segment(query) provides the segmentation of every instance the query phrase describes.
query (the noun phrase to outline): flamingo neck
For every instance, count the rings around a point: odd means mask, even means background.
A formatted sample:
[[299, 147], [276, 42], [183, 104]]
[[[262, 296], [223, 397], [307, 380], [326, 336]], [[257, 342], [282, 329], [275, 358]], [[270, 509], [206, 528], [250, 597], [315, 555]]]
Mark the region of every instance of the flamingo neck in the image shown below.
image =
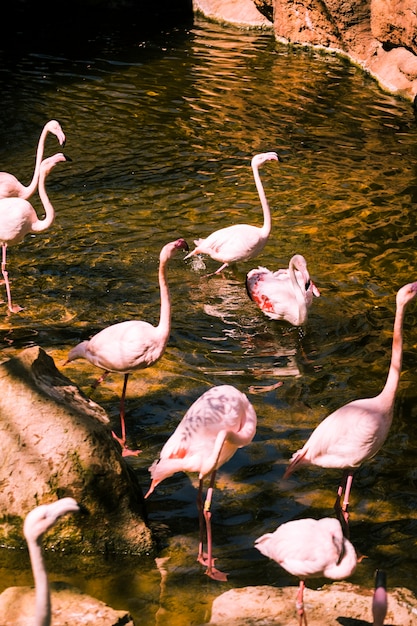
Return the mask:
[[160, 300], [160, 318], [158, 328], [165, 339], [167, 341], [170, 332], [171, 324], [171, 311], [170, 294], [167, 279], [167, 272], [166, 268], [167, 264], [167, 258], [161, 258], [159, 266], [159, 274]]
[[38, 220], [32, 224], [31, 228], [32, 232], [40, 232], [45, 230], [50, 227], [53, 222], [55, 218], [55, 211], [53, 206], [49, 199], [46, 191], [45, 182], [47, 176], [47, 172], [41, 171], [39, 178], [38, 188], [39, 196], [45, 211], [45, 216], [43, 220]]
[[270, 234], [272, 225], [271, 220], [271, 215], [269, 205], [266, 197], [257, 166], [253, 166], [253, 175], [263, 211], [264, 222], [262, 227], [263, 235], [267, 237]]
[[384, 399], [387, 405], [393, 405], [396, 393], [399, 383], [402, 365], [403, 343], [402, 331], [405, 309], [404, 305], [398, 305], [396, 311], [394, 323], [391, 360], [387, 379], [384, 387], [379, 396]]
[[290, 260], [289, 270], [290, 278], [291, 282], [295, 295], [298, 307], [297, 323], [304, 318], [306, 313], [307, 308], [305, 298], [305, 291], [303, 291], [297, 279], [295, 272], [295, 268], [294, 263]]
[[32, 569], [35, 585], [36, 602], [34, 626], [50, 626], [51, 622], [51, 603], [48, 579], [46, 570], [44, 566], [41, 545], [35, 541], [31, 541], [28, 545]]
[[38, 184], [40, 172], [40, 168], [43, 156], [46, 137], [49, 131], [45, 127], [40, 136], [37, 149], [35, 165], [32, 180], [29, 185], [25, 189], [25, 197], [30, 197], [35, 191]]

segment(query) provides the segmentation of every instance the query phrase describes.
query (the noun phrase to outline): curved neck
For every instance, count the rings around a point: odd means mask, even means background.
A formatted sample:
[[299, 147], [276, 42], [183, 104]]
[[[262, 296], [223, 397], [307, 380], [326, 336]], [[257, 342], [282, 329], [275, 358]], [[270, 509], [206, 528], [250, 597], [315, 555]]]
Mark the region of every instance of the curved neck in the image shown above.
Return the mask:
[[158, 328], [166, 339], [167, 340], [170, 332], [171, 322], [171, 315], [170, 294], [166, 274], [167, 258], [162, 258], [160, 259], [158, 279], [159, 277], [160, 297], [160, 318]]
[[33, 175], [32, 180], [29, 185], [25, 189], [25, 195], [28, 197], [32, 195], [35, 191], [38, 184], [41, 164], [43, 156], [44, 151], [44, 147], [46, 136], [49, 131], [44, 127], [40, 136], [38, 144], [36, 156], [35, 167]]
[[31, 541], [28, 546], [35, 586], [36, 600], [35, 617], [34, 626], [50, 626], [51, 622], [51, 604], [49, 586], [47, 575], [44, 565], [41, 546], [39, 543]]
[[306, 312], [307, 307], [305, 297], [305, 292], [301, 287], [297, 279], [295, 272], [295, 267], [293, 262], [291, 261], [289, 265], [289, 270], [290, 278], [299, 310], [298, 317], [298, 321], [303, 318]]
[[405, 309], [404, 305], [397, 305], [394, 323], [392, 346], [392, 352], [390, 366], [386, 382], [382, 391], [379, 395], [385, 398], [387, 402], [393, 403], [398, 386], [400, 378], [402, 363], [403, 344], [402, 329]]
[[265, 236], [269, 236], [271, 229], [271, 217], [269, 205], [262, 184], [257, 166], [252, 166], [253, 173], [256, 186], [263, 210], [264, 223], [262, 227], [262, 230]]
[[41, 171], [39, 178], [39, 183], [38, 188], [39, 196], [45, 211], [45, 218], [42, 220], [38, 220], [32, 224], [31, 229], [34, 232], [40, 232], [50, 227], [54, 220], [55, 216], [55, 211], [53, 206], [49, 199], [46, 191], [45, 182], [47, 175], [46, 171]]

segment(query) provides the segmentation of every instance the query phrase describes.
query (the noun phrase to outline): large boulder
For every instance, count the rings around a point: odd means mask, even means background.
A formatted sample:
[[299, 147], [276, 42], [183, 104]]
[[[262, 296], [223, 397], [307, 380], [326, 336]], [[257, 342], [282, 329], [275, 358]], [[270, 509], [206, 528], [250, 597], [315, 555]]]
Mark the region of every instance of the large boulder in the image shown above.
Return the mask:
[[0, 510], [0, 542], [8, 547], [23, 545], [22, 522], [28, 511], [36, 506], [66, 496], [72, 496], [86, 508], [89, 514], [85, 516], [68, 516], [61, 521], [57, 530], [51, 529], [45, 536], [44, 547], [64, 545], [66, 549], [81, 550], [89, 554], [110, 552], [141, 554], [148, 553], [153, 547], [152, 535], [146, 524], [146, 513], [142, 492], [134, 474], [124, 460], [108, 426], [109, 419], [103, 409], [80, 392], [78, 388], [56, 368], [53, 359], [35, 345], [0, 365]]

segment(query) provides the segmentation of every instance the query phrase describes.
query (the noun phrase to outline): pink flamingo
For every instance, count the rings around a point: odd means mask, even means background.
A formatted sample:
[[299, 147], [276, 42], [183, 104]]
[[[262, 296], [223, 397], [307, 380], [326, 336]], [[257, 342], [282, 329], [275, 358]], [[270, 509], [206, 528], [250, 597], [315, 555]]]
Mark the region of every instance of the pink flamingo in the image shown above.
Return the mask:
[[54, 526], [61, 517], [69, 513], [81, 512], [80, 506], [73, 498], [67, 497], [52, 503], [38, 506], [29, 512], [24, 521], [24, 534], [27, 542], [35, 585], [35, 611], [34, 626], [50, 626], [51, 622], [51, 606], [50, 591], [47, 573], [44, 562], [42, 552], [42, 537], [50, 528]]
[[245, 224], [238, 224], [217, 230], [204, 239], [199, 239], [195, 241], [196, 248], [187, 255], [185, 259], [198, 254], [207, 254], [213, 259], [224, 264], [213, 273], [218, 274], [230, 264], [251, 259], [258, 255], [264, 247], [269, 237], [271, 230], [271, 217], [270, 210], [262, 184], [258, 169], [264, 162], [271, 160], [279, 160], [276, 152], [268, 152], [255, 155], [252, 159], [252, 169], [263, 211], [264, 222], [262, 227]]
[[45, 141], [48, 133], [54, 134], [62, 147], [65, 143], [65, 135], [59, 123], [55, 120], [50, 120], [44, 127], [40, 136], [37, 149], [35, 167], [32, 180], [28, 186], [24, 186], [15, 176], [6, 172], [0, 172], [0, 198], [17, 197], [27, 199], [32, 196], [35, 191], [38, 184], [41, 164], [43, 157]]
[[284, 320], [295, 326], [301, 326], [307, 321], [308, 311], [313, 301], [313, 296], [319, 297], [320, 293], [310, 277], [305, 259], [301, 254], [296, 254], [290, 260], [288, 269], [283, 269], [273, 272], [264, 267], [259, 267], [250, 271], [246, 278], [246, 287], [249, 296], [268, 317], [275, 320]]
[[375, 586], [372, 604], [373, 626], [383, 626], [384, 624], [388, 606], [388, 602], [386, 586], [386, 576], [385, 571], [377, 570], [375, 574]]
[[335, 580], [341, 580], [351, 575], [355, 570], [357, 563], [357, 558], [355, 550], [349, 540], [344, 537], [340, 522], [332, 518], [315, 519], [308, 518], [283, 523], [272, 533], [264, 534], [255, 541], [255, 547], [265, 556], [275, 561], [288, 572], [300, 579], [296, 605], [299, 616], [299, 626], [307, 623], [303, 599], [306, 578], [323, 577]]
[[[386, 382], [382, 391], [375, 397], [358, 399], [348, 403], [329, 415], [316, 427], [303, 447], [294, 454], [284, 475], [284, 479], [300, 466], [313, 465], [325, 468], [340, 468], [345, 470], [343, 479], [339, 487], [335, 505], [335, 509], [347, 533], [349, 515], [348, 510], [349, 498], [354, 471], [364, 462], [375, 456], [386, 440], [392, 422], [395, 397], [399, 382], [402, 363], [403, 342], [402, 331], [406, 305], [417, 296], [417, 281], [401, 287], [396, 295], [396, 311], [394, 324], [391, 361]], [[341, 505], [343, 490], [344, 497]]]
[[76, 359], [84, 358], [92, 364], [104, 370], [104, 374], [92, 387], [96, 387], [110, 372], [124, 373], [124, 383], [121, 398], [120, 407], [121, 439], [113, 433], [114, 438], [121, 444], [123, 456], [136, 455], [141, 451], [130, 451], [126, 446], [125, 411], [125, 398], [129, 374], [137, 370], [144, 369], [154, 364], [160, 359], [164, 352], [169, 338], [171, 326], [171, 307], [170, 296], [166, 274], [168, 261], [180, 250], [188, 251], [188, 244], [181, 238], [165, 245], [160, 252], [159, 263], [160, 311], [160, 319], [158, 325], [154, 326], [145, 321], [137, 320], [124, 321], [105, 328], [88, 340], [82, 342], [76, 346], [69, 352], [66, 364]]
[[[161, 481], [177, 472], [199, 472], [199, 486], [197, 499], [200, 533], [199, 550], [197, 560], [207, 568], [205, 573], [214, 580], [227, 581], [227, 575], [215, 568], [212, 553], [211, 505], [216, 473], [219, 468], [234, 455], [237, 449], [249, 444], [255, 435], [257, 418], [254, 408], [245, 395], [229, 384], [211, 388], [198, 398], [188, 410], [177, 428], [162, 448], [159, 458], [149, 468], [152, 478], [152, 483], [145, 497], [146, 499]], [[204, 505], [202, 499], [204, 478], [211, 475]], [[207, 553], [204, 552], [204, 522], [206, 527]]]
[[39, 195], [46, 214], [43, 219], [39, 219], [35, 210], [29, 201], [19, 197], [0, 198], [0, 240], [2, 248], [2, 270], [8, 301], [8, 308], [10, 312], [17, 312], [23, 309], [19, 305], [12, 305], [11, 293], [6, 265], [7, 247], [20, 243], [28, 233], [39, 233], [49, 228], [55, 219], [55, 210], [47, 194], [45, 186], [45, 180], [54, 167], [60, 162], [71, 160], [62, 153], [58, 153], [43, 160], [40, 166], [39, 181]]

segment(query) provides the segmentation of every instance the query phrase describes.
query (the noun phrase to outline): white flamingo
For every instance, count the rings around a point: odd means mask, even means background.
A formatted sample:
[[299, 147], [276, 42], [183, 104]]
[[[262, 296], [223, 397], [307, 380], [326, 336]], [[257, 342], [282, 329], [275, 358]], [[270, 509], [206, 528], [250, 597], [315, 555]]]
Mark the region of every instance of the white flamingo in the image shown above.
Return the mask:
[[58, 520], [65, 514], [79, 512], [80, 507], [74, 498], [66, 497], [50, 504], [40, 505], [29, 512], [25, 519], [23, 528], [28, 547], [35, 585], [35, 595], [36, 599], [35, 612], [35, 616], [33, 626], [50, 626], [51, 622], [51, 604], [50, 591], [48, 577], [43, 558], [42, 549], [42, 539], [45, 532], [55, 525]]
[[386, 585], [386, 573], [381, 570], [377, 570], [375, 574], [375, 585], [372, 603], [373, 626], [383, 626], [384, 624], [388, 606], [388, 601]]
[[[199, 515], [200, 541], [197, 560], [207, 568], [205, 573], [214, 580], [227, 581], [227, 575], [215, 568], [212, 553], [211, 504], [216, 472], [221, 466], [233, 456], [237, 449], [249, 444], [255, 435], [257, 420], [255, 410], [245, 395], [229, 384], [211, 388], [198, 398], [188, 410], [177, 428], [162, 448], [159, 457], [149, 469], [153, 481], [145, 497], [146, 499], [161, 481], [177, 472], [199, 472], [199, 486], [197, 500]], [[204, 477], [211, 475], [204, 505], [202, 496]], [[207, 555], [204, 551], [204, 523], [206, 527]]]
[[121, 444], [123, 456], [135, 455], [140, 452], [129, 450], [126, 446], [125, 411], [125, 397], [129, 374], [137, 370], [144, 369], [156, 363], [164, 353], [169, 338], [171, 326], [171, 305], [170, 296], [166, 273], [168, 261], [180, 250], [188, 251], [188, 244], [181, 238], [165, 245], [160, 252], [159, 263], [160, 317], [158, 325], [154, 326], [145, 321], [137, 320], [130, 320], [115, 324], [105, 328], [88, 340], [82, 342], [73, 348], [69, 353], [65, 364], [77, 359], [84, 358], [92, 364], [104, 370], [103, 376], [95, 383], [94, 388], [111, 372], [124, 373], [124, 382], [120, 404], [121, 438], [113, 435]]
[[6, 172], [0, 172], [0, 198], [15, 197], [23, 198], [27, 200], [35, 191], [38, 184], [41, 163], [43, 159], [44, 148], [46, 137], [49, 133], [54, 134], [62, 147], [65, 143], [65, 135], [59, 123], [55, 120], [50, 120], [44, 127], [40, 136], [37, 149], [35, 165], [32, 181], [28, 186], [24, 186], [14, 175]]
[[8, 308], [10, 312], [17, 312], [22, 310], [20, 306], [12, 304], [11, 292], [6, 267], [7, 248], [21, 242], [28, 233], [39, 233], [49, 228], [55, 219], [55, 210], [47, 194], [45, 186], [45, 180], [54, 167], [60, 162], [71, 160], [62, 153], [58, 153], [43, 160], [40, 166], [38, 189], [40, 198], [46, 215], [43, 219], [39, 219], [35, 210], [29, 201], [19, 197], [0, 198], [0, 240], [2, 248], [2, 273], [5, 284], [8, 301]]
[[264, 267], [259, 267], [250, 271], [246, 277], [246, 286], [249, 297], [255, 302], [265, 315], [274, 320], [284, 320], [295, 326], [301, 326], [307, 321], [308, 311], [313, 301], [313, 296], [320, 297], [320, 292], [311, 279], [307, 267], [306, 259], [301, 254], [296, 254], [290, 260], [288, 268], [273, 272]]
[[[393, 333], [391, 362], [385, 386], [376, 397], [358, 399], [348, 403], [327, 416], [315, 429], [303, 447], [294, 454], [284, 475], [284, 479], [300, 466], [313, 465], [325, 468], [339, 468], [345, 470], [343, 479], [339, 487], [335, 507], [337, 513], [347, 533], [349, 515], [348, 510], [349, 498], [354, 470], [377, 454], [387, 438], [392, 422], [396, 392], [399, 384], [402, 362], [403, 343], [402, 330], [406, 305], [417, 296], [417, 281], [399, 288], [396, 298], [396, 310]], [[340, 504], [344, 489], [343, 505]]]
[[355, 570], [357, 563], [357, 556], [354, 548], [350, 541], [344, 537], [342, 527], [338, 519], [328, 518], [316, 519], [306, 518], [285, 523], [281, 525], [272, 533], [264, 534], [255, 541], [255, 547], [265, 556], [275, 561], [288, 572], [300, 579], [296, 605], [299, 616], [299, 625], [308, 624], [304, 608], [303, 597], [306, 579], [317, 577], [323, 577], [335, 580], [341, 580], [351, 575]]
[[268, 152], [255, 155], [251, 163], [255, 181], [263, 211], [264, 222], [262, 227], [245, 224], [238, 224], [217, 230], [204, 239], [199, 239], [195, 241], [196, 248], [188, 254], [185, 258], [200, 254], [207, 254], [213, 259], [224, 264], [213, 273], [218, 274], [230, 264], [251, 259], [258, 255], [264, 247], [269, 237], [271, 230], [271, 215], [270, 210], [259, 174], [258, 168], [265, 162], [271, 160], [279, 160], [276, 152]]

